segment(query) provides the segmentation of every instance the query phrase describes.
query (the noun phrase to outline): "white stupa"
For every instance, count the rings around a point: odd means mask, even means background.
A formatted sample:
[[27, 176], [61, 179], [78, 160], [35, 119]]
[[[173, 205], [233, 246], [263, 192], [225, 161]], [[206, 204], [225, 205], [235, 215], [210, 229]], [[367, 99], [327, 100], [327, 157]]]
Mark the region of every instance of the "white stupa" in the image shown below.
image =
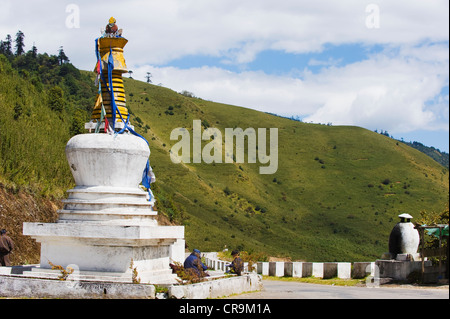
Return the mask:
[[[139, 185], [143, 179], [143, 173], [147, 166], [150, 154], [149, 146], [143, 138], [129, 133], [134, 131], [129, 122], [129, 115], [126, 106], [125, 92], [121, 76], [126, 70], [123, 48], [127, 41], [119, 35], [115, 37], [101, 37], [97, 39], [96, 49], [98, 57], [96, 70], [101, 81], [98, 95], [92, 118], [97, 122], [96, 131], [104, 133], [92, 133], [76, 135], [68, 141], [66, 148], [66, 156], [77, 187], [68, 191], [68, 199], [64, 200], [64, 208], [58, 212], [59, 217], [56, 223], [23, 223], [23, 234], [30, 236], [41, 244], [40, 267], [35, 268], [27, 275], [38, 277], [54, 277], [59, 275], [52, 270], [50, 263], [65, 268], [69, 266], [77, 271], [72, 275], [82, 280], [99, 280], [131, 282], [136, 272], [142, 283], [160, 283], [175, 282], [175, 277], [169, 265], [170, 262], [183, 262], [185, 245], [184, 236], [184, 226], [159, 226], [153, 200]], [[108, 83], [104, 83], [104, 79], [112, 72], [112, 78]], [[91, 133], [93, 121], [85, 125]]]

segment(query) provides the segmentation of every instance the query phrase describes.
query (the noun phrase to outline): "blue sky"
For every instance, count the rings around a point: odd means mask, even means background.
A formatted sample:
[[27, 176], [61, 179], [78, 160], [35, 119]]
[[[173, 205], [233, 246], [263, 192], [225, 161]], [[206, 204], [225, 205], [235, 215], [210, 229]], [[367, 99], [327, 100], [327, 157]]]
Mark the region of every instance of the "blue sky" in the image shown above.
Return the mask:
[[375, 1], [353, 0], [328, 1], [278, 0], [205, 0], [49, 1], [0, 0], [0, 38], [4, 39], [8, 33], [14, 36], [18, 29], [24, 32], [26, 49], [30, 49], [33, 41], [39, 51], [55, 54], [61, 45], [74, 65], [81, 69], [92, 70], [95, 63], [93, 43], [110, 16], [114, 16], [129, 42], [125, 48], [125, 55], [129, 69], [133, 71], [133, 78], [145, 81], [146, 72], [152, 72], [152, 82], [178, 91], [187, 90], [204, 99], [246, 107], [287, 116], [296, 116], [307, 122], [360, 126], [372, 130], [387, 131], [396, 138], [415, 141], [449, 152], [449, 76], [449, 0], [383, 0]]
[[183, 69], [196, 68], [204, 66], [214, 67], [219, 66], [233, 72], [252, 71], [263, 70], [265, 74], [276, 75], [289, 75], [304, 69], [308, 68], [311, 72], [316, 73], [324, 67], [332, 65], [341, 66], [366, 59], [372, 54], [382, 50], [381, 46], [375, 45], [368, 47], [356, 42], [356, 44], [347, 44], [337, 45], [325, 44], [323, 50], [319, 52], [299, 54], [289, 53], [279, 50], [266, 50], [258, 53], [253, 60], [247, 63], [243, 64], [228, 63], [224, 62], [222, 57], [217, 57], [199, 54], [195, 55], [189, 55], [176, 59], [170, 61], [161, 65], [163, 67], [167, 67], [171, 66]]

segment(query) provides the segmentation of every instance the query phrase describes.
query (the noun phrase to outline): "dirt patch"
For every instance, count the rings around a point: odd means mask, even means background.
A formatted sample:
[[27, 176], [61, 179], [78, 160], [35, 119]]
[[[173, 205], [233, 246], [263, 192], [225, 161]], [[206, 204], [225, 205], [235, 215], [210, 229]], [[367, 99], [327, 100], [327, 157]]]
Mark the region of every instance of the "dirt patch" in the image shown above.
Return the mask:
[[163, 226], [177, 226], [180, 225], [174, 222], [171, 222], [170, 219], [161, 213], [157, 213], [159, 214], [156, 217], [156, 219], [158, 223], [158, 225]]
[[269, 262], [291, 262], [291, 259], [290, 258], [282, 257], [274, 257], [270, 256], [268, 259]]
[[6, 187], [0, 183], [0, 229], [6, 229], [10, 238], [14, 241], [15, 248], [10, 256], [11, 264], [16, 265], [39, 263], [40, 255], [40, 245], [28, 236], [23, 236], [23, 222], [46, 222], [50, 223], [56, 221], [58, 216], [56, 211], [62, 207], [62, 202], [42, 197], [36, 196], [25, 191]]

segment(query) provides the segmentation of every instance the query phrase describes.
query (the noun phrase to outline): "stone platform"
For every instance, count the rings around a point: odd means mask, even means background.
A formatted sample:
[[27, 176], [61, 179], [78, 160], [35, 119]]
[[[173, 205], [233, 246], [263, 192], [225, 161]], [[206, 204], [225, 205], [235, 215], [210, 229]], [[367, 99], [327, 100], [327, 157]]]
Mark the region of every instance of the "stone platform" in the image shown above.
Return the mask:
[[[72, 273], [65, 281], [58, 280], [59, 271], [47, 271], [46, 277], [40, 278], [35, 276], [40, 272], [39, 265], [29, 265], [25, 266], [0, 267], [0, 297], [6, 297], [21, 298], [25, 297], [32, 298], [94, 299], [196, 299], [217, 298], [247, 292], [262, 290], [262, 277], [254, 273], [245, 273], [241, 276], [223, 277], [223, 272], [208, 271], [211, 275], [210, 280], [194, 284], [185, 285], [173, 284], [160, 284], [168, 291], [163, 294], [156, 294], [155, 285], [151, 284], [124, 282], [114, 282], [110, 272], [110, 277], [92, 277], [87, 281], [88, 272], [82, 272], [81, 278]], [[48, 276], [52, 272], [52, 279]]]
[[[379, 270], [379, 274], [380, 278], [391, 278], [394, 280], [403, 281], [407, 280], [409, 275], [414, 272], [421, 273], [422, 269], [422, 261], [413, 261], [397, 260], [391, 259], [393, 260], [377, 260], [375, 263]], [[430, 261], [425, 261], [424, 263], [425, 269], [429, 268], [433, 263]]]
[[39, 269], [33, 269], [33, 276], [53, 278], [50, 262], [55, 265], [60, 265], [65, 268], [69, 266], [79, 271], [81, 276], [88, 274], [85, 280], [89, 280], [91, 275], [95, 281], [98, 277], [114, 278], [114, 281], [131, 282], [132, 274], [131, 261], [143, 283], [158, 283], [175, 282], [169, 267], [170, 259], [170, 246], [175, 243], [175, 238], [181, 236], [184, 230], [182, 226], [167, 226], [163, 227], [145, 226], [98, 225], [94, 224], [89, 225], [78, 223], [24, 223], [24, 234], [39, 234], [31, 236], [41, 243], [41, 257]]

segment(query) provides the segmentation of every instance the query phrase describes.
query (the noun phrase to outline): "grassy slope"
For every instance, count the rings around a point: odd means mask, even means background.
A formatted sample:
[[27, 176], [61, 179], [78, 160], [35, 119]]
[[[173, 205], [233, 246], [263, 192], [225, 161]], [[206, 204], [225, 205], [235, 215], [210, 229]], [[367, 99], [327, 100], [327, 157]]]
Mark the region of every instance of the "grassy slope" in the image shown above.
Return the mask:
[[[263, 251], [270, 254], [290, 256], [295, 259], [317, 260], [371, 260], [387, 250], [388, 236], [400, 213], [407, 212], [417, 217], [421, 210], [442, 210], [448, 201], [448, 171], [425, 155], [403, 144], [379, 134], [357, 127], [306, 124], [239, 107], [210, 102], [193, 98], [187, 98], [168, 89], [133, 80], [125, 79], [127, 94], [133, 93], [127, 102], [132, 112], [144, 122], [140, 127], [150, 126], [147, 133], [137, 125], [137, 130], [149, 140], [152, 153], [150, 159], [158, 180], [158, 193], [162, 196], [172, 196], [173, 201], [185, 209], [186, 238], [190, 247], [199, 247], [205, 250], [217, 250], [226, 247]], [[175, 164], [170, 161], [169, 150], [177, 141], [170, 141], [170, 132], [177, 127], [187, 127], [191, 133], [193, 119], [205, 120], [213, 127], [219, 128], [224, 137], [225, 128], [279, 128], [279, 170], [273, 175], [260, 175], [258, 169], [261, 163], [251, 164]], [[165, 114], [171, 105], [174, 115]], [[223, 191], [227, 186], [232, 194], [226, 195]], [[386, 179], [391, 180], [387, 186], [381, 183]], [[257, 206], [265, 208], [265, 212], [257, 211]]]
[[[11, 183], [18, 186], [28, 188], [41, 195], [59, 197], [64, 196], [64, 189], [73, 183], [64, 153], [65, 145], [70, 137], [69, 128], [71, 122], [66, 113], [50, 111], [47, 105], [47, 91], [39, 90], [32, 84], [30, 80], [22, 77], [6, 63], [0, 60], [0, 182], [7, 184]], [[14, 114], [21, 114], [15, 118]], [[4, 57], [0, 54], [0, 59]]]

